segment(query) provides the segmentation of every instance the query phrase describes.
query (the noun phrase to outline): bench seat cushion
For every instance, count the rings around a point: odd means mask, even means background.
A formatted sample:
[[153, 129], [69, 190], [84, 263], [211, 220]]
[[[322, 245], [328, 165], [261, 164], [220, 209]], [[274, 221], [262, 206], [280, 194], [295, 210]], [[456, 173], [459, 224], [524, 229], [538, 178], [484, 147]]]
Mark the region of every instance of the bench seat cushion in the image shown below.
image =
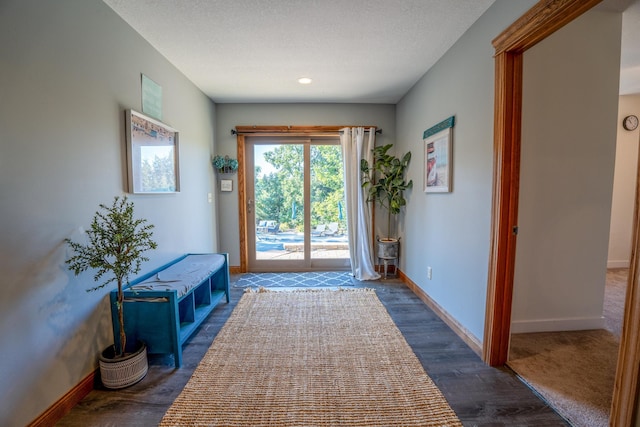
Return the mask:
[[196, 254], [189, 255], [180, 261], [157, 273], [153, 276], [129, 288], [133, 290], [139, 291], [146, 290], [161, 291], [176, 290], [178, 299], [188, 293], [194, 287], [202, 283], [205, 279], [224, 265], [225, 259], [224, 255], [218, 254]]

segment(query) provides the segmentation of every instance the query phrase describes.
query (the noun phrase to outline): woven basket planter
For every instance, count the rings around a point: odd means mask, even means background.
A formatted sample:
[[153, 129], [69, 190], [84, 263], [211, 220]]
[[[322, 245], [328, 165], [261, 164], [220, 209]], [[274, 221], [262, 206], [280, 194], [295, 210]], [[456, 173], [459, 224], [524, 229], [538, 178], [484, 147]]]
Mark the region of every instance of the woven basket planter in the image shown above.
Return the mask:
[[145, 343], [139, 342], [138, 349], [134, 352], [121, 358], [114, 358], [114, 348], [111, 346], [104, 350], [99, 357], [99, 364], [102, 383], [106, 388], [113, 389], [121, 389], [135, 384], [144, 378], [148, 371], [147, 350]]

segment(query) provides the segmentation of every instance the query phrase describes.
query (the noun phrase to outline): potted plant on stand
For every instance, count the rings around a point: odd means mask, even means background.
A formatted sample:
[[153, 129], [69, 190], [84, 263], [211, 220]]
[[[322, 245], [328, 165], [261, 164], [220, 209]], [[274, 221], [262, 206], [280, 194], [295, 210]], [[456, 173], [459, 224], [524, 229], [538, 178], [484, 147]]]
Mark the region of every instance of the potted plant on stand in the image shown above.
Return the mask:
[[405, 176], [411, 157], [411, 151], [400, 158], [387, 153], [393, 144], [373, 148], [373, 165], [369, 165], [366, 159], [361, 159], [361, 169], [363, 185], [367, 192], [367, 201], [377, 201], [380, 206], [387, 210], [387, 237], [383, 238], [377, 237], [377, 256], [385, 262], [385, 278], [389, 260], [397, 260], [399, 251], [399, 237], [391, 237], [391, 218], [396, 216], [406, 204], [403, 191], [412, 188], [412, 180], [406, 183]]
[[95, 269], [94, 279], [97, 283], [102, 278], [102, 283], [87, 290], [88, 292], [100, 289], [115, 281], [117, 285], [117, 309], [118, 326], [114, 325], [114, 331], [119, 328], [119, 340], [113, 345], [104, 350], [99, 357], [100, 370], [102, 381], [105, 387], [114, 389], [127, 387], [138, 382], [146, 375], [148, 367], [145, 343], [131, 343], [128, 347], [124, 324], [124, 299], [123, 286], [127, 284], [129, 276], [139, 273], [142, 262], [149, 260], [143, 254], [150, 249], [154, 249], [158, 246], [152, 239], [152, 226], [144, 219], [134, 219], [133, 213], [134, 205], [125, 198], [115, 197], [112, 207], [100, 204], [101, 210], [97, 211], [87, 233], [89, 243], [83, 244], [65, 239], [75, 254], [65, 262], [76, 276], [89, 269]]

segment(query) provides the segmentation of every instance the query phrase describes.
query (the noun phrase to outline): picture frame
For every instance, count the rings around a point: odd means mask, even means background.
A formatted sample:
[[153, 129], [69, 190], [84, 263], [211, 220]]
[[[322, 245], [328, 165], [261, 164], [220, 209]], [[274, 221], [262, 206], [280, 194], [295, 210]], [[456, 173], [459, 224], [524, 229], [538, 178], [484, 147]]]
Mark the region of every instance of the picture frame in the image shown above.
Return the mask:
[[220, 182], [220, 191], [223, 192], [229, 192], [233, 191], [233, 181], [231, 180], [225, 179], [221, 179]]
[[134, 194], [168, 194], [180, 192], [179, 155], [179, 131], [161, 122], [134, 110], [126, 109], [127, 170], [128, 192]]
[[452, 130], [455, 118], [451, 117], [450, 118], [425, 131], [423, 136], [424, 144], [424, 193], [444, 193], [452, 191]]

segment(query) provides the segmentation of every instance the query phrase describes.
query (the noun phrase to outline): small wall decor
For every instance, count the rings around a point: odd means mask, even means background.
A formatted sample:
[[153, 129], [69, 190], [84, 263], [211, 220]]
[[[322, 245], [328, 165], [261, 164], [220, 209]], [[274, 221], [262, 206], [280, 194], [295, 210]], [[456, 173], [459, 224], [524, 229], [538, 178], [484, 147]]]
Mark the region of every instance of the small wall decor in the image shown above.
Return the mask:
[[454, 115], [428, 129], [423, 134], [423, 138], [425, 146], [424, 163], [424, 189], [425, 193], [434, 192], [451, 192], [452, 174], [452, 130], [455, 120]]
[[220, 191], [225, 192], [229, 192], [233, 191], [233, 181], [231, 180], [224, 179], [220, 180]]
[[212, 158], [212, 164], [215, 170], [219, 173], [236, 173], [238, 168], [239, 163], [236, 159], [232, 159], [227, 156], [223, 156], [217, 155]]
[[158, 193], [174, 193], [180, 191], [179, 168], [179, 152], [178, 131], [158, 121], [133, 110], [126, 110], [126, 117], [127, 158], [128, 166], [128, 192], [137, 194]]
[[162, 120], [162, 87], [142, 73], [141, 78], [142, 111], [142, 112], [158, 120]]

